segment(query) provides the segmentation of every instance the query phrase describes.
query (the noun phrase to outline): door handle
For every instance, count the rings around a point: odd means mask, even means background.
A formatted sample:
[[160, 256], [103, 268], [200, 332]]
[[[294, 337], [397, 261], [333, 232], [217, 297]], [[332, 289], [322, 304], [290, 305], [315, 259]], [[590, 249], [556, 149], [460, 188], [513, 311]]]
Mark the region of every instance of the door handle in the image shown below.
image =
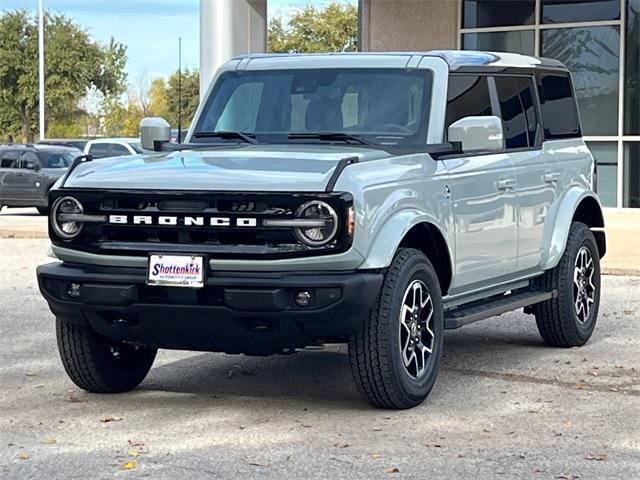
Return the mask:
[[543, 177], [545, 182], [549, 183], [553, 183], [559, 181], [561, 176], [559, 172], [554, 172], [552, 173], [545, 173]]
[[517, 185], [517, 181], [514, 179], [501, 179], [497, 181], [497, 186], [498, 190], [507, 190], [515, 188]]

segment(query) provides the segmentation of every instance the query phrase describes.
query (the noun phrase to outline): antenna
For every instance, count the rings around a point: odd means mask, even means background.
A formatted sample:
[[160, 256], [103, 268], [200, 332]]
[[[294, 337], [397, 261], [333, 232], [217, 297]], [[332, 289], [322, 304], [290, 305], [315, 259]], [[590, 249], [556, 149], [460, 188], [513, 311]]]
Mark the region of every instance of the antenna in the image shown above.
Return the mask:
[[182, 75], [181, 62], [181, 56], [182, 40], [179, 36], [179, 54], [178, 85], [178, 131], [177, 142], [180, 143], [182, 142], [182, 84], [181, 79]]

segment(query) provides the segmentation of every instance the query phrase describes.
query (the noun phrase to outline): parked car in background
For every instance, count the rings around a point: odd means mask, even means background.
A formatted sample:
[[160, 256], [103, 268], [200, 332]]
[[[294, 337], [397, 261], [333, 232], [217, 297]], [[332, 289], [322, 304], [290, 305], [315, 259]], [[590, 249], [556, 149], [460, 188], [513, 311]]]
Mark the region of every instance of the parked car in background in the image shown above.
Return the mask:
[[46, 214], [48, 209], [48, 192], [53, 185], [67, 170], [77, 156], [82, 155], [82, 151], [78, 149], [60, 146], [38, 145], [16, 145], [0, 145], [0, 211], [4, 206], [13, 207], [36, 207], [41, 214]]
[[92, 155], [92, 157], [97, 159], [102, 158], [118, 156], [126, 156], [144, 153], [139, 138], [102, 138], [92, 140], [87, 143], [84, 148], [84, 153]]
[[46, 139], [38, 141], [38, 145], [64, 146], [67, 147], [75, 148], [80, 150], [84, 150], [84, 148], [90, 139]]

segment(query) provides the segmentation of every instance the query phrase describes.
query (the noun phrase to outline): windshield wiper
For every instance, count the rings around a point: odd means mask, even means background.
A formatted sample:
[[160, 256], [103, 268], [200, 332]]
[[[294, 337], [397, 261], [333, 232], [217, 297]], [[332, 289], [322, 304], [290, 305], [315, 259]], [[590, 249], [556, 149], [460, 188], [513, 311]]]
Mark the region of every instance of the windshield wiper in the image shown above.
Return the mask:
[[318, 139], [322, 141], [336, 141], [353, 142], [362, 145], [373, 145], [374, 143], [359, 136], [341, 132], [305, 132], [303, 133], [292, 133], [288, 135], [289, 139], [297, 140], [306, 139]]
[[257, 144], [258, 142], [253, 134], [240, 132], [228, 131], [215, 131], [209, 132], [203, 131], [205, 132], [195, 132], [193, 137], [200, 138], [211, 138], [234, 139], [238, 139], [251, 144]]

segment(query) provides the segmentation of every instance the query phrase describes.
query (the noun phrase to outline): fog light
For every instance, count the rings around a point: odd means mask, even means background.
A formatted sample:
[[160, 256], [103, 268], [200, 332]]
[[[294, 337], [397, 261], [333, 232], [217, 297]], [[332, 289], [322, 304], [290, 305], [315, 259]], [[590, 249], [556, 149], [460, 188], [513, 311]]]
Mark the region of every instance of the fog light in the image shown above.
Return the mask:
[[77, 283], [70, 283], [67, 288], [66, 292], [69, 297], [74, 298], [79, 298], [81, 293], [81, 285]]
[[295, 296], [295, 302], [298, 306], [302, 307], [306, 307], [310, 305], [312, 298], [312, 294], [308, 291], [298, 291]]

